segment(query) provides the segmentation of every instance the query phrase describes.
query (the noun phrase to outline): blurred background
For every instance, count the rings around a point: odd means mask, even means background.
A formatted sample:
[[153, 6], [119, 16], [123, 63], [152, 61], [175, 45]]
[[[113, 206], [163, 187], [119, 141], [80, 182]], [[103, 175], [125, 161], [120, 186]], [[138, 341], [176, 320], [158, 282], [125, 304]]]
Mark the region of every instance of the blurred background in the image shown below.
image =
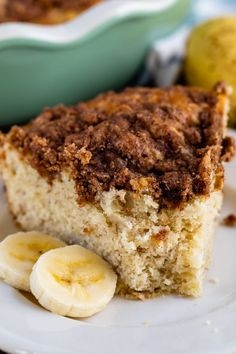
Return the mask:
[[[236, 0], [66, 0], [5, 0], [0, 2], [0, 123], [2, 128], [15, 123], [23, 123], [40, 113], [44, 107], [62, 103], [71, 104], [88, 99], [105, 90], [119, 90], [128, 85], [167, 86], [177, 83], [196, 85], [209, 88], [218, 80], [226, 80], [233, 88], [236, 84], [236, 48], [235, 44], [236, 28]], [[236, 99], [233, 93], [232, 97], [231, 124], [234, 122]]]

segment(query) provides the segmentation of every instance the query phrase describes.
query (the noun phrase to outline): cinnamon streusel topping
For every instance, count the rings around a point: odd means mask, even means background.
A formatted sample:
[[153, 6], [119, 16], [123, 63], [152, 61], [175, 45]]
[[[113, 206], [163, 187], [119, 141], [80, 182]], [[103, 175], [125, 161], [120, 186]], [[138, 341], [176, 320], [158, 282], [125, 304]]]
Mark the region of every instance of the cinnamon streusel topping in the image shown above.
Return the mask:
[[234, 153], [234, 142], [232, 138], [224, 138], [224, 112], [227, 94], [224, 84], [219, 84], [210, 92], [196, 88], [176, 86], [167, 89], [149, 88], [129, 88], [120, 93], [109, 92], [87, 102], [68, 107], [62, 106], [46, 109], [40, 116], [24, 127], [13, 127], [6, 138], [39, 173], [50, 181], [59, 176], [62, 169], [68, 168], [76, 183], [79, 200], [93, 201], [98, 193], [113, 188], [149, 194], [163, 206], [177, 207], [187, 202], [196, 195], [208, 195], [216, 186], [220, 186], [219, 179], [223, 177], [222, 161], [230, 159]]

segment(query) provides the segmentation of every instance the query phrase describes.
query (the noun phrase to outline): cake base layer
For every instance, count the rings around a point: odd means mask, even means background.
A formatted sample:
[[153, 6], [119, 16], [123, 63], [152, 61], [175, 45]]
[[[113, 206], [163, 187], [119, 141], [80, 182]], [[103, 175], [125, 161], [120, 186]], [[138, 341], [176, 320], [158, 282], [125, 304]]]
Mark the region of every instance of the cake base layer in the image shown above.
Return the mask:
[[26, 162], [11, 145], [5, 145], [5, 156], [2, 169], [3, 178], [5, 182], [10, 208], [17, 222], [26, 230], [39, 230], [58, 237], [69, 243], [77, 243], [90, 249], [110, 262], [119, 275], [119, 283], [116, 291], [122, 295], [140, 298], [149, 297], [159, 293], [175, 293], [190, 296], [200, 296], [202, 289], [202, 282], [205, 270], [208, 264], [215, 221], [221, 206], [222, 198], [222, 192], [212, 192], [209, 197], [196, 197], [182, 209], [176, 208], [171, 209], [159, 207], [152, 197], [147, 195], [140, 195], [122, 190], [113, 190], [97, 195], [96, 202], [78, 203], [74, 180], [70, 179], [69, 174], [65, 171], [50, 184], [43, 178]]

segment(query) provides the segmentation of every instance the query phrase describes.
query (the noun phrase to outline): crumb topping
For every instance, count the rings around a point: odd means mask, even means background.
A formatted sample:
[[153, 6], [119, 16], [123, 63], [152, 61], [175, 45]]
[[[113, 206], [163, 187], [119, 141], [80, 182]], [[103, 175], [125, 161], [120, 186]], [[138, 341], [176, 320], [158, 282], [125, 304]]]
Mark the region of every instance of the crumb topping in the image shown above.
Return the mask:
[[236, 215], [234, 214], [230, 214], [224, 218], [223, 221], [224, 225], [227, 226], [232, 227], [236, 227]]
[[68, 169], [76, 183], [79, 200], [93, 201], [99, 192], [107, 191], [113, 188], [149, 194], [163, 206], [178, 206], [189, 201], [194, 195], [207, 195], [215, 188], [222, 186], [223, 173], [222, 161], [230, 159], [234, 153], [234, 142], [232, 138], [224, 138], [225, 123], [223, 118], [227, 96], [225, 87], [221, 84], [209, 92], [197, 88], [176, 86], [167, 89], [149, 88], [129, 88], [120, 93], [109, 92], [101, 95], [92, 100], [68, 107], [62, 106], [46, 109], [40, 116], [24, 127], [13, 127], [7, 137], [7, 141], [14, 145], [37, 171], [50, 181], [57, 177], [63, 169]]

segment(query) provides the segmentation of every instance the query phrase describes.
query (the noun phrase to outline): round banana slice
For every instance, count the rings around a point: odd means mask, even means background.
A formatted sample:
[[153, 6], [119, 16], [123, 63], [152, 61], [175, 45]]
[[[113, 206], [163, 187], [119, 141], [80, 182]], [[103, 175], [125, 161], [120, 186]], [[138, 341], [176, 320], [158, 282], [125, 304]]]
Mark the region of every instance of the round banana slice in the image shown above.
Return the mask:
[[40, 232], [33, 231], [31, 232], [20, 232], [7, 236], [0, 244], [0, 278], [10, 285], [21, 290], [30, 291], [29, 278], [34, 264], [41, 255], [49, 250], [56, 248], [65, 246], [65, 243], [51, 236], [40, 233]]
[[33, 294], [38, 300], [43, 307], [57, 314], [72, 317], [88, 317], [102, 310], [113, 297], [116, 287], [117, 277], [109, 264], [100, 257], [88, 250], [78, 245], [73, 245], [58, 249], [52, 250], [41, 256], [34, 266], [30, 278], [30, 287]]

